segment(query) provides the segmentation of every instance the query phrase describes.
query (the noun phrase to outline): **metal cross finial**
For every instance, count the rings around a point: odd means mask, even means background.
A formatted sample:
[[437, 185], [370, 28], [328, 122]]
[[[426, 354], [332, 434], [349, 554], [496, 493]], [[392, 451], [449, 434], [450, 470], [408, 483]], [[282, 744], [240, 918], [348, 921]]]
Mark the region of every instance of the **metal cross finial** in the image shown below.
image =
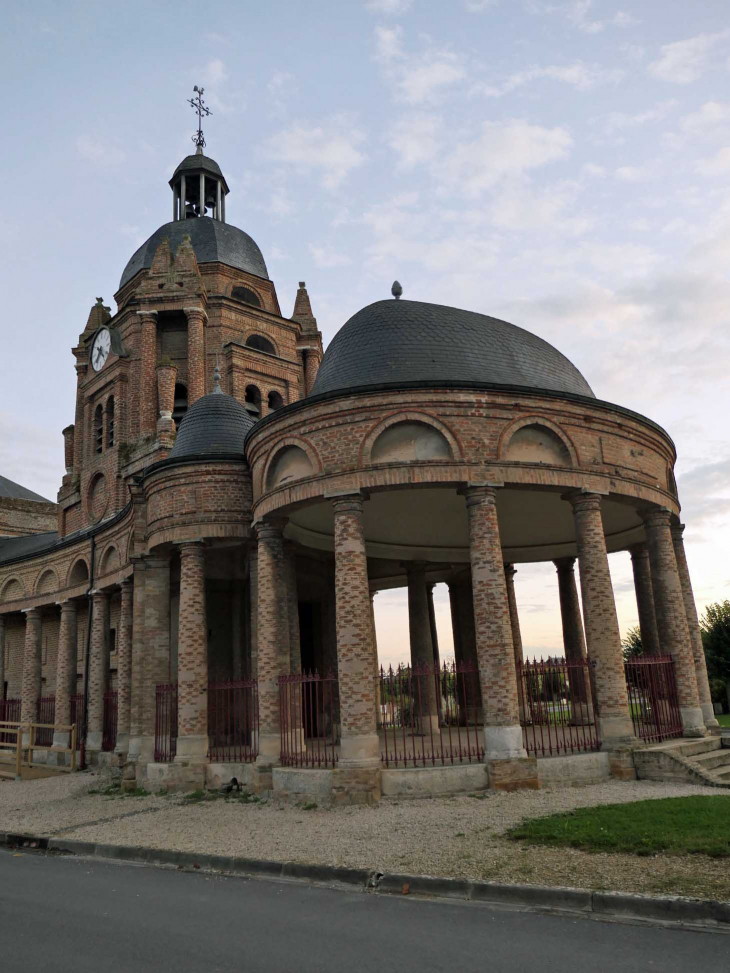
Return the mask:
[[194, 91], [198, 96], [187, 101], [194, 109], [198, 116], [198, 129], [196, 134], [191, 138], [200, 150], [206, 145], [202, 130], [202, 117], [207, 116], [213, 113], [204, 105], [203, 96], [204, 90], [202, 87], [194, 86]]

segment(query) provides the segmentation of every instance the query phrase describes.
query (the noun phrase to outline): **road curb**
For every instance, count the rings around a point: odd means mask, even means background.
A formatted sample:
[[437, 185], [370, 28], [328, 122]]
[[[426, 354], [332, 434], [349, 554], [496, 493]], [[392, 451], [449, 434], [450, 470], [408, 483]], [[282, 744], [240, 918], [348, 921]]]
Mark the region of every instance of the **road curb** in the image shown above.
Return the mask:
[[0, 832], [0, 846], [122, 861], [171, 866], [186, 870], [216, 871], [236, 875], [305, 881], [323, 884], [338, 884], [382, 893], [458, 899], [525, 910], [591, 915], [597, 918], [618, 918], [719, 928], [730, 933], [730, 902], [679, 897], [661, 897], [615, 892], [602, 892], [570, 888], [496, 883], [403, 874], [385, 874], [372, 870], [290, 862], [280, 862], [119, 845], [101, 844], [71, 839], [39, 837]]

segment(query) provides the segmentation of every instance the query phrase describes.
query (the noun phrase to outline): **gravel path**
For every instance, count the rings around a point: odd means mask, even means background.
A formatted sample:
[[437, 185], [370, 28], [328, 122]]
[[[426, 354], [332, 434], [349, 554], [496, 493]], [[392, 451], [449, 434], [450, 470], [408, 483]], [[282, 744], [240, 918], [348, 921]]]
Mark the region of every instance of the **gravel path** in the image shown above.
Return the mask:
[[42, 835], [60, 834], [84, 840], [234, 856], [375, 868], [384, 871], [590, 888], [730, 898], [730, 870], [726, 861], [696, 855], [684, 858], [661, 855], [640, 858], [622, 854], [590, 854], [576, 850], [526, 847], [502, 838], [503, 832], [523, 819], [581, 807], [694, 794], [718, 794], [714, 789], [691, 785], [612, 781], [587, 787], [410, 801], [382, 801], [378, 806], [306, 810], [265, 801], [251, 804], [222, 800], [191, 804], [180, 797], [105, 797], [88, 791], [105, 785], [97, 776], [81, 775], [0, 785], [0, 829]]

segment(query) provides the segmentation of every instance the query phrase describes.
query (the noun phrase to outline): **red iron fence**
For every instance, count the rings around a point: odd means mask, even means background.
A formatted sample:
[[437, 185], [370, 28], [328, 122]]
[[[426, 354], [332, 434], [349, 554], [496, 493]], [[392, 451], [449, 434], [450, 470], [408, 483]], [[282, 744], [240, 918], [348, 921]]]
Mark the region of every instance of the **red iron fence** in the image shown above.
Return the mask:
[[595, 716], [596, 710], [593, 676], [593, 664], [589, 661], [567, 661], [562, 658], [550, 658], [546, 660], [526, 661], [517, 665], [518, 696], [524, 744], [529, 755], [546, 756], [594, 751], [600, 748]]
[[[19, 722], [21, 717], [21, 699], [5, 699], [0, 701], [0, 722]], [[14, 743], [16, 739], [16, 734], [14, 734], [0, 732], [0, 743]]]
[[[37, 701], [36, 719], [38, 723], [47, 724], [55, 724], [55, 696], [40, 697]], [[38, 729], [35, 734], [35, 742], [40, 746], [52, 746], [54, 732], [52, 726], [47, 729]]]
[[633, 659], [625, 663], [625, 671], [630, 707], [635, 735], [647, 742], [659, 742], [667, 738], [681, 737], [683, 729], [678, 700], [673, 657], [668, 656], [649, 656]]
[[171, 762], [176, 754], [177, 732], [177, 683], [173, 684], [161, 684], [156, 686], [155, 703], [155, 743], [154, 756], [155, 762]]
[[378, 729], [382, 739], [381, 761], [386, 766], [427, 766], [479, 762], [484, 756], [483, 736], [481, 726], [483, 722], [478, 667], [469, 663], [444, 663], [441, 667], [427, 666], [401, 666], [380, 670], [378, 708]]
[[332, 673], [322, 676], [315, 672], [279, 676], [281, 726], [281, 762], [283, 766], [310, 767], [334, 767], [338, 758], [339, 729], [336, 720], [336, 715], [339, 711], [338, 683], [337, 676]]
[[84, 693], [79, 693], [71, 696], [70, 720], [71, 724], [76, 724], [77, 730], [76, 745], [77, 749], [80, 749], [85, 730], [84, 719]]
[[118, 703], [118, 695], [117, 691], [108, 691], [104, 693], [103, 704], [102, 750], [106, 752], [113, 752], [115, 748], [117, 735]]
[[215, 762], [253, 762], [257, 757], [259, 728], [257, 680], [251, 679], [210, 683], [208, 689], [208, 717], [209, 759]]

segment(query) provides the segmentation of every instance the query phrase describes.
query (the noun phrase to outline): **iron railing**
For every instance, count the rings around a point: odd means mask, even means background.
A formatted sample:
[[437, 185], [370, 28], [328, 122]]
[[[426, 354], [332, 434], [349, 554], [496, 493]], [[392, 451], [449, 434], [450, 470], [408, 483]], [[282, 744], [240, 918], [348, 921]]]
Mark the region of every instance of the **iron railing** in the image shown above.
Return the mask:
[[70, 719], [71, 724], [75, 724], [77, 728], [76, 744], [76, 748], [80, 749], [85, 730], [84, 719], [84, 693], [78, 693], [71, 696]]
[[[5, 699], [0, 701], [0, 723], [5, 722], [20, 722], [21, 716], [21, 699]], [[15, 743], [15, 731], [8, 732], [0, 732], [0, 743]]]
[[113, 752], [116, 746], [117, 732], [118, 708], [118, 692], [114, 690], [105, 692], [103, 698], [103, 717], [102, 740], [102, 751], [109, 752]]
[[625, 672], [630, 708], [635, 734], [645, 742], [657, 742], [682, 735], [683, 729], [677, 693], [675, 671], [673, 657], [668, 656], [647, 656], [633, 659], [625, 663]]
[[224, 681], [210, 683], [208, 689], [208, 717], [209, 759], [214, 762], [253, 762], [257, 757], [259, 728], [257, 680], [246, 680]]
[[[55, 695], [37, 698], [36, 721], [42, 724], [55, 724]], [[53, 726], [40, 728], [36, 731], [35, 742], [42, 747], [51, 747], [53, 744]]]
[[338, 677], [332, 673], [322, 676], [315, 672], [279, 676], [281, 735], [281, 762], [283, 766], [312, 767], [334, 767], [338, 758], [337, 748], [339, 734], [335, 716], [338, 711]]
[[176, 754], [177, 732], [177, 683], [173, 684], [161, 684], [156, 686], [155, 699], [155, 743], [154, 756], [155, 762], [172, 762]]
[[384, 766], [431, 766], [480, 762], [484, 755], [481, 702], [478, 667], [471, 663], [445, 663], [441, 666], [418, 665], [380, 668], [377, 710], [378, 714], [378, 728], [382, 743], [381, 760]]
[[567, 661], [563, 658], [550, 658], [546, 660], [518, 662], [517, 671], [518, 697], [524, 744], [528, 754], [543, 756], [588, 752], [601, 749], [595, 716], [596, 708], [593, 675], [593, 665], [589, 660]]

